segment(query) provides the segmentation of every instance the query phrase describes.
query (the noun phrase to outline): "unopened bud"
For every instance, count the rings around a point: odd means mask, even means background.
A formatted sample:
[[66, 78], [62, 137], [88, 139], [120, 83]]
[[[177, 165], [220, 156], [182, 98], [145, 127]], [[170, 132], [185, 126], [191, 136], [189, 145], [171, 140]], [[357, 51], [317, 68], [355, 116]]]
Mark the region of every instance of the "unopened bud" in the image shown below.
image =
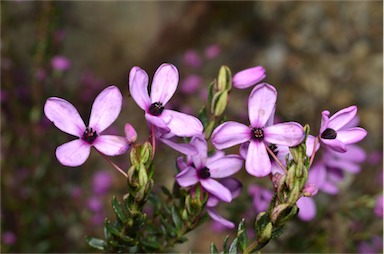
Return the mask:
[[307, 197], [311, 197], [317, 194], [318, 190], [318, 186], [317, 188], [316, 184], [308, 183], [310, 184], [306, 184], [302, 192], [303, 196]]
[[224, 111], [226, 109], [228, 97], [228, 91], [223, 91], [215, 94], [212, 101], [211, 112], [214, 113], [215, 116], [220, 116]]
[[283, 224], [294, 216], [298, 213], [298, 209], [296, 205], [292, 206], [288, 205], [290, 204], [285, 204], [287, 203], [279, 205], [273, 209], [272, 213], [271, 220], [274, 224], [278, 226]]
[[230, 90], [232, 86], [232, 76], [229, 67], [225, 66], [221, 66], [218, 77], [217, 86], [218, 91], [221, 91]]
[[134, 143], [137, 139], [137, 133], [131, 124], [127, 123], [126, 123], [124, 127], [125, 134], [126, 138], [127, 139], [129, 143]]
[[271, 239], [272, 231], [273, 227], [268, 214], [264, 212], [258, 214], [255, 224], [255, 227], [256, 235], [260, 243], [266, 242], [267, 241]]
[[249, 87], [258, 83], [266, 77], [265, 70], [262, 66], [257, 66], [255, 67], [249, 68], [244, 70], [237, 73], [233, 76], [233, 86], [239, 89], [244, 89]]

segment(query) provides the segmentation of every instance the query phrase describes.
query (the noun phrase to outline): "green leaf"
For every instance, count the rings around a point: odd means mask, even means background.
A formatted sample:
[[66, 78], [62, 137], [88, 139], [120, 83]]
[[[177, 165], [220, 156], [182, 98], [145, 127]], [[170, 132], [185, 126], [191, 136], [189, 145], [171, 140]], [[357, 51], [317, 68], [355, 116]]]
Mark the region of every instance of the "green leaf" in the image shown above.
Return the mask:
[[182, 227], [182, 225], [180, 217], [174, 206], [172, 206], [171, 211], [172, 219], [177, 231], [181, 231], [180, 230]]
[[121, 207], [121, 203], [117, 200], [116, 196], [113, 196], [112, 201], [112, 207], [115, 213], [119, 220], [123, 222], [124, 223], [126, 222], [127, 218], [124, 211], [122, 205]]
[[277, 238], [283, 233], [285, 229], [285, 225], [281, 225], [283, 226], [274, 227], [272, 231], [272, 239], [276, 239]]
[[205, 106], [203, 106], [199, 112], [197, 116], [198, 119], [202, 122], [204, 129], [206, 128], [209, 123], [209, 117]]
[[210, 253], [213, 254], [218, 254], [218, 252], [217, 248], [213, 242], [212, 242], [210, 246]]
[[105, 250], [106, 244], [106, 242], [104, 240], [91, 237], [87, 237], [86, 240], [89, 246], [90, 246], [96, 249], [101, 250]]
[[226, 252], [227, 252], [227, 245], [229, 238], [229, 236], [227, 235], [224, 240], [223, 247], [223, 251]]
[[146, 241], [145, 239], [141, 239], [140, 242], [142, 245], [152, 251], [154, 251], [159, 250], [161, 246], [159, 245], [161, 244], [156, 241]]
[[165, 187], [163, 186], [161, 186], [161, 189], [163, 192], [165, 194], [169, 197], [171, 198], [172, 196], [171, 192]]
[[216, 80], [214, 80], [214, 81], [210, 83], [208, 91], [208, 104], [211, 105], [214, 93], [214, 89]]
[[236, 254], [237, 252], [237, 248], [238, 238], [235, 238], [231, 244], [229, 250], [229, 252], [227, 253], [232, 254]]
[[245, 221], [243, 218], [240, 223], [239, 223], [237, 235], [238, 241], [238, 247], [241, 249], [238, 251], [243, 252], [245, 250], [248, 244], [248, 240], [246, 232], [246, 229], [244, 225]]

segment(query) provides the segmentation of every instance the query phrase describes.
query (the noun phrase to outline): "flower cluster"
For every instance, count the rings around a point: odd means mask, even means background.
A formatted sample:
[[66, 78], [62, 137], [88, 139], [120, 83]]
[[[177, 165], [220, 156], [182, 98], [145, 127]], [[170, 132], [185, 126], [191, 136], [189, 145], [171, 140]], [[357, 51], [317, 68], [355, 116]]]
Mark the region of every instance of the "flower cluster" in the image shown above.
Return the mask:
[[[259, 214], [257, 218], [256, 228], [259, 244], [263, 244], [272, 238], [272, 228], [282, 229], [286, 221], [296, 214], [300, 207], [299, 217], [307, 221], [316, 215], [316, 207], [310, 198], [320, 190], [332, 194], [337, 193], [337, 184], [344, 170], [354, 173], [360, 172], [359, 163], [365, 159], [365, 154], [361, 149], [353, 144], [362, 140], [368, 132], [356, 125], [357, 106], [352, 106], [341, 110], [330, 117], [330, 111], [322, 111], [320, 133], [316, 136], [309, 135], [309, 129], [296, 122], [275, 122], [277, 94], [275, 87], [267, 83], [260, 83], [266, 76], [264, 68], [259, 66], [240, 71], [232, 77], [228, 68], [224, 67], [220, 70], [218, 79], [213, 82], [209, 89], [209, 110], [203, 109], [199, 117], [176, 111], [170, 108], [168, 103], [176, 92], [179, 81], [178, 69], [172, 64], [163, 63], [157, 70], [149, 87], [149, 75], [142, 68], [134, 66], [129, 73], [129, 92], [136, 104], [143, 110], [148, 128], [150, 145], [147, 141], [144, 146], [136, 145], [137, 134], [131, 123], [124, 124], [125, 137], [101, 134], [118, 118], [122, 105], [122, 94], [116, 86], [109, 86], [98, 95], [93, 104], [88, 127], [84, 123], [75, 107], [64, 99], [53, 97], [49, 98], [44, 107], [45, 116], [61, 130], [79, 138], [56, 148], [56, 155], [61, 164], [68, 166], [78, 166], [84, 163], [93, 147], [129, 180], [129, 193], [125, 198], [131, 207], [127, 208], [130, 215], [136, 216], [147, 200], [152, 187], [153, 161], [156, 151], [156, 139], [187, 156], [177, 158], [177, 173], [174, 179], [184, 192], [183, 202], [174, 205], [180, 209], [167, 210], [171, 215], [175, 227], [168, 229], [176, 234], [189, 231], [192, 225], [197, 225], [201, 211], [205, 208], [211, 218], [229, 228], [234, 228], [234, 223], [222, 217], [215, 208], [220, 201], [229, 203], [241, 193], [242, 183], [233, 176], [244, 167], [249, 175], [257, 177], [270, 176], [275, 194], [256, 185], [250, 185], [248, 191]], [[232, 87], [244, 89], [254, 86], [248, 97], [248, 112], [249, 124], [232, 121], [225, 121], [222, 116], [227, 106]], [[115, 198], [113, 204], [119, 219], [119, 231], [143, 223], [146, 215], [139, 215], [140, 221], [129, 221]], [[133, 145], [130, 158], [133, 166], [126, 173], [106, 157], [124, 154]], [[239, 145], [239, 154], [227, 154], [222, 150]], [[314, 158], [321, 146], [323, 149], [322, 160], [312, 165]], [[172, 194], [166, 191], [169, 197], [180, 196], [180, 192]], [[194, 56], [190, 53], [187, 60], [196, 62]], [[182, 219], [189, 226], [184, 228], [180, 225]], [[114, 236], [130, 242], [119, 234]], [[139, 237], [132, 232], [130, 238]]]

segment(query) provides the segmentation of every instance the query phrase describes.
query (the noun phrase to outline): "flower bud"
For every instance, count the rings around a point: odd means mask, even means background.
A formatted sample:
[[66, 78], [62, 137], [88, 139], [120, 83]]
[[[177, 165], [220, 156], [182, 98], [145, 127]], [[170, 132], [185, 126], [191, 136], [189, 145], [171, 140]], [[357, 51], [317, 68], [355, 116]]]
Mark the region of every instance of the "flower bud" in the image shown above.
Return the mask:
[[291, 206], [288, 204], [280, 204], [274, 208], [272, 212], [271, 219], [272, 223], [273, 223], [278, 226], [283, 224], [294, 216], [298, 213], [298, 209], [296, 205], [292, 206]]
[[265, 70], [262, 66], [258, 66], [250, 68], [249, 68], [239, 72], [234, 75], [232, 80], [233, 82], [233, 86], [239, 89], [245, 89], [249, 87], [258, 83], [266, 77]]
[[218, 77], [217, 86], [218, 91], [222, 92], [223, 91], [228, 91], [231, 89], [232, 85], [232, 78], [230, 69], [226, 66], [221, 66]]
[[219, 116], [223, 114], [224, 110], [226, 109], [228, 97], [228, 91], [222, 91], [224, 92], [219, 92], [214, 95], [212, 102], [212, 112], [213, 112], [215, 116]]
[[137, 137], [137, 133], [131, 124], [127, 123], [126, 123], [124, 127], [125, 135], [126, 135], [126, 139], [127, 139], [129, 143], [134, 143], [136, 141]]
[[318, 186], [317, 188], [316, 184], [309, 183], [309, 184], [307, 183], [304, 188], [302, 192], [303, 196], [310, 197], [316, 195], [318, 191]]
[[264, 212], [258, 214], [255, 224], [255, 229], [257, 238], [260, 243], [266, 242], [267, 241], [271, 239], [272, 231], [273, 227], [268, 214]]

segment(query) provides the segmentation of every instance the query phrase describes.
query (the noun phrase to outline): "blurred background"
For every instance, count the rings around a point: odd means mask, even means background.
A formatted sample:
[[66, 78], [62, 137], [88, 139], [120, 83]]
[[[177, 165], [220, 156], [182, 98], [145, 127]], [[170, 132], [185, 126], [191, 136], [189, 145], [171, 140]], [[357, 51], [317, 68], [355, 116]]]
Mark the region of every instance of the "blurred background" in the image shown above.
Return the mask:
[[[208, 85], [216, 76], [221, 65], [228, 65], [233, 73], [258, 65], [264, 66], [267, 72], [266, 81], [278, 89], [277, 114], [282, 121], [297, 121], [311, 126], [311, 134], [318, 134], [322, 111], [328, 109], [333, 113], [351, 105], [358, 105], [359, 125], [368, 130], [368, 136], [359, 144], [367, 153], [359, 173], [346, 173], [338, 184], [339, 192], [334, 195], [320, 193], [313, 198], [317, 206], [317, 215], [309, 221], [293, 220], [280, 238], [270, 243], [264, 252], [382, 252], [382, 200], [383, 82], [383, 3], [379, 1], [332, 1], [328, 2], [306, 1], [289, 2], [275, 1], [234, 2], [98, 1], [15, 1], [1, 3], [1, 204], [1, 252], [93, 252], [86, 244], [85, 236], [103, 237], [103, 218], [114, 219], [110, 205], [113, 194], [121, 199], [125, 192], [125, 179], [94, 151], [85, 164], [77, 168], [63, 167], [55, 158], [56, 147], [74, 138], [57, 129], [43, 114], [43, 105], [48, 97], [55, 96], [64, 98], [74, 104], [87, 124], [93, 100], [101, 90], [112, 84], [119, 87], [124, 97], [124, 107], [118, 119], [107, 132], [123, 135], [123, 126], [127, 121], [137, 129], [139, 142], [146, 141], [148, 134], [143, 113], [128, 95], [128, 73], [133, 66], [140, 66], [152, 77], [158, 66], [166, 61], [178, 67], [180, 75], [179, 88], [168, 106], [195, 115], [206, 102]], [[208, 252], [211, 241], [220, 246], [225, 236], [234, 234], [235, 230], [225, 230], [210, 222], [188, 235], [189, 242], [176, 247], [174, 251]], [[222, 206], [219, 212], [237, 223], [242, 217], [257, 214], [246, 188], [250, 184], [271, 187], [267, 180], [249, 177], [244, 171], [236, 175], [246, 185], [238, 201]], [[157, 188], [161, 185], [172, 186], [175, 174], [174, 161], [180, 154], [164, 146], [157, 154], [155, 175]], [[232, 90], [230, 105], [227, 112], [228, 119], [241, 121], [247, 124], [247, 99], [249, 90]], [[128, 154], [111, 158], [124, 169], [129, 167]], [[228, 152], [238, 153], [236, 148]]]

